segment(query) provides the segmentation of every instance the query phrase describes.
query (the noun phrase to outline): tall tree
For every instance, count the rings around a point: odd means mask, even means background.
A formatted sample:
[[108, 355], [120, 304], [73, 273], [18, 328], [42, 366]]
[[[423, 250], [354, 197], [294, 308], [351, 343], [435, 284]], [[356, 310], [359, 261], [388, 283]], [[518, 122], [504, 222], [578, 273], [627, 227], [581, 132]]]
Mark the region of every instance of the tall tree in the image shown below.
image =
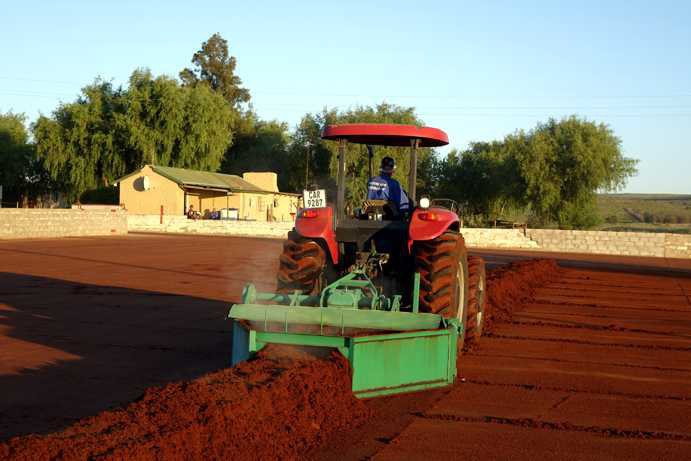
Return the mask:
[[249, 102], [250, 98], [249, 90], [242, 87], [242, 80], [235, 74], [236, 58], [229, 55], [228, 43], [218, 32], [210, 37], [192, 57], [193, 68], [184, 68], [179, 75], [184, 85], [195, 86], [201, 83], [208, 85], [211, 89], [221, 94], [233, 109], [240, 111], [242, 104]]
[[31, 148], [28, 142], [28, 134], [24, 124], [25, 122], [25, 116], [21, 114], [16, 114], [9, 112], [4, 114], [0, 112], [0, 185], [3, 185], [5, 194], [12, 188], [14, 188], [21, 184], [22, 177], [31, 153]]
[[466, 151], [460, 152], [454, 149], [448, 154], [446, 158], [436, 162], [434, 177], [435, 186], [432, 193], [435, 196], [451, 198], [458, 201], [463, 206], [465, 218], [479, 215], [491, 221], [505, 215], [507, 209], [521, 206], [521, 179], [513, 161], [500, 142], [472, 143]]
[[25, 124], [25, 115], [9, 112], [5, 114], [0, 113], [0, 183], [3, 187], [3, 201], [12, 201], [25, 203], [36, 198], [51, 189], [57, 189], [56, 185], [52, 183], [41, 161], [36, 156], [35, 146], [29, 140], [29, 134]]
[[33, 150], [29, 142], [28, 134], [25, 125], [25, 115], [10, 113], [0, 113], [0, 183], [3, 187], [3, 200], [19, 200], [20, 190], [25, 183], [33, 156]]
[[561, 120], [550, 119], [545, 123], [541, 123], [529, 133], [520, 133], [506, 138], [505, 142], [516, 160], [522, 178], [525, 184], [524, 199], [530, 206], [532, 212], [539, 220], [555, 222], [561, 227], [588, 227], [596, 223], [595, 205], [596, 191], [615, 191], [624, 186], [628, 178], [636, 174], [637, 160], [625, 157], [621, 150], [621, 142], [609, 126], [589, 121], [572, 116]]
[[117, 129], [116, 115], [118, 107], [122, 106], [122, 90], [113, 88], [111, 84], [97, 79], [94, 83], [84, 88], [80, 97], [73, 103], [60, 105], [54, 112], [52, 119], [41, 115], [32, 127], [38, 154], [43, 160], [54, 180], [63, 185], [68, 192], [80, 192], [84, 190], [108, 184], [118, 174], [125, 171], [125, 161], [116, 141], [121, 137]]
[[574, 116], [559, 121], [551, 119], [528, 132], [520, 131], [507, 136], [503, 140], [486, 143], [472, 143], [468, 149], [461, 153], [452, 152], [447, 158], [436, 164], [436, 192], [456, 198], [466, 204], [468, 212], [491, 220], [505, 216], [508, 210], [523, 209], [536, 225], [555, 224], [564, 228], [587, 228], [597, 223], [595, 201], [597, 192], [615, 190], [623, 186], [628, 178], [636, 173], [636, 160], [624, 156], [621, 150], [621, 143], [608, 126], [581, 119]]
[[125, 92], [124, 111], [118, 115], [119, 125], [128, 135], [127, 147], [133, 150], [138, 162], [214, 171], [219, 168], [224, 152], [233, 140], [232, 126], [236, 118], [235, 114], [219, 95], [205, 86], [182, 87], [173, 79], [163, 76], [153, 78], [149, 71], [137, 70], [131, 75], [129, 89]]
[[[322, 140], [320, 135], [326, 125], [349, 123], [388, 123], [422, 125], [422, 121], [418, 117], [412, 107], [403, 107], [383, 103], [373, 107], [359, 106], [346, 111], [330, 110], [325, 109], [319, 114], [308, 114], [303, 118], [294, 135], [291, 151], [293, 161], [304, 177], [306, 166], [300, 166], [308, 163], [311, 170], [309, 177], [325, 187], [333, 189], [337, 168], [337, 153], [338, 147], [336, 143]], [[369, 157], [365, 145], [349, 144], [347, 148], [346, 187], [347, 194], [346, 201], [357, 207], [366, 198], [369, 169]], [[397, 166], [395, 176], [406, 189], [409, 169], [409, 149], [383, 146], [374, 146], [373, 174], [378, 174], [381, 159], [386, 156], [394, 158]], [[428, 159], [432, 154], [432, 149], [423, 148], [418, 150], [419, 165], [428, 165]], [[418, 186], [425, 186], [421, 179], [425, 177], [424, 171], [418, 170]], [[309, 162], [299, 161], [309, 157]]]
[[275, 121], [263, 121], [257, 118], [255, 114], [250, 114], [237, 125], [233, 144], [227, 151], [224, 157], [219, 171], [226, 173], [240, 175], [248, 171], [268, 171], [278, 173], [279, 185], [279, 190], [291, 190], [290, 184], [291, 172], [287, 151], [290, 140], [287, 123]]
[[223, 155], [232, 140], [231, 129], [236, 115], [223, 98], [206, 86], [182, 87], [173, 79], [163, 76], [154, 78], [147, 70], [137, 70], [131, 76], [128, 88], [113, 88], [109, 82], [97, 81], [83, 89], [82, 94], [75, 102], [60, 105], [50, 117], [41, 116], [32, 127], [38, 154], [43, 160], [53, 179], [64, 186], [65, 191], [74, 199], [87, 190], [106, 186], [118, 177], [146, 163], [216, 171]]

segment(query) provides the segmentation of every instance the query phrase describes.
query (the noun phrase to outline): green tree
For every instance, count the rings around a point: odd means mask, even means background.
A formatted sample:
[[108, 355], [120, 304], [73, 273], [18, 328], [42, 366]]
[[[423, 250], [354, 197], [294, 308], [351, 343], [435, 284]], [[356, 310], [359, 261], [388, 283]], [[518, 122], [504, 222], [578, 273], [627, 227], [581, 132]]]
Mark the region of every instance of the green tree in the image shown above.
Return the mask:
[[152, 163], [187, 168], [215, 171], [219, 168], [226, 149], [231, 145], [233, 137], [232, 128], [237, 116], [218, 94], [203, 85], [192, 87], [182, 87], [173, 79], [163, 76], [153, 78], [149, 71], [137, 70], [131, 75], [129, 89], [125, 92], [124, 111], [118, 115], [119, 126], [127, 135], [127, 147], [133, 151], [138, 163]]
[[[317, 184], [330, 190], [330, 195], [335, 192], [335, 178], [337, 174], [337, 160], [338, 146], [336, 142], [322, 140], [320, 136], [326, 125], [352, 123], [386, 123], [423, 125], [412, 107], [402, 107], [383, 103], [373, 107], [359, 106], [346, 111], [331, 110], [325, 109], [317, 114], [307, 114], [302, 120], [293, 136], [293, 143], [291, 147], [291, 161], [301, 173], [301, 178], [306, 176], [306, 158], [310, 158], [309, 182]], [[369, 159], [366, 146], [358, 144], [348, 144], [346, 154], [347, 161], [346, 170], [346, 201], [353, 206], [359, 206], [366, 197], [369, 171]], [[394, 158], [397, 165], [395, 176], [406, 189], [409, 169], [409, 148], [374, 146], [373, 174], [378, 174], [381, 159], [386, 156]], [[418, 149], [418, 165], [428, 165], [432, 150], [427, 148]], [[419, 169], [417, 187], [425, 187], [424, 180], [427, 176]], [[304, 185], [304, 180], [298, 179], [297, 184]]]
[[116, 129], [116, 119], [117, 107], [122, 105], [122, 90], [113, 88], [111, 84], [97, 79], [93, 84], [84, 88], [80, 97], [73, 103], [60, 105], [54, 112], [52, 119], [41, 115], [33, 126], [33, 132], [36, 143], [37, 152], [56, 183], [60, 184], [73, 198], [86, 189], [107, 186], [116, 176], [125, 172], [125, 160], [116, 141], [123, 136]]
[[9, 112], [4, 114], [0, 112], [0, 183], [3, 187], [4, 196], [7, 197], [12, 193], [16, 194], [19, 187], [23, 185], [24, 179], [32, 154], [32, 149], [28, 141], [28, 134], [25, 125], [25, 116], [22, 114], [16, 114]]
[[619, 140], [608, 126], [572, 117], [558, 121], [551, 119], [528, 132], [520, 131], [507, 136], [501, 141], [473, 143], [463, 152], [453, 151], [445, 158], [434, 163], [434, 195], [453, 198], [464, 204], [467, 215], [480, 217], [487, 222], [522, 211], [530, 216], [533, 225], [555, 224], [564, 228], [587, 228], [597, 224], [596, 195], [597, 191], [611, 191], [622, 187], [628, 178], [636, 172], [636, 161], [623, 156]]
[[84, 88], [80, 97], [73, 103], [61, 104], [50, 117], [41, 116], [32, 127], [38, 154], [52, 177], [74, 200], [87, 190], [108, 186], [113, 180], [147, 163], [215, 171], [219, 166], [224, 153], [232, 140], [232, 128], [236, 115], [223, 98], [206, 86], [182, 87], [176, 80], [162, 76], [154, 78], [147, 70], [136, 70], [131, 76], [128, 88], [113, 88], [112, 84], [99, 80]]
[[257, 118], [253, 113], [248, 116], [243, 118], [242, 122], [236, 126], [233, 145], [228, 149], [220, 167], [220, 172], [239, 175], [248, 171], [270, 171], [278, 174], [279, 190], [292, 190], [290, 182], [291, 172], [288, 155], [288, 148], [290, 141], [287, 123], [275, 121], [263, 121]]
[[288, 179], [291, 190], [300, 191], [306, 187], [313, 185], [327, 188], [331, 198], [335, 198], [336, 184], [331, 175], [330, 169], [333, 152], [328, 143], [321, 139], [321, 135], [324, 128], [328, 123], [326, 119], [327, 111], [315, 115], [309, 114], [304, 116], [292, 134], [288, 154], [288, 162], [291, 172]]
[[9, 112], [5, 114], [0, 113], [0, 185], [3, 185], [3, 201], [13, 201], [25, 203], [52, 189], [56, 189], [56, 185], [52, 183], [41, 161], [37, 158], [34, 145], [29, 141], [29, 134], [25, 124], [26, 119], [23, 114], [15, 114]]
[[636, 173], [636, 160], [624, 156], [621, 150], [621, 141], [606, 124], [599, 124], [572, 116], [559, 121], [551, 119], [527, 133], [520, 132], [504, 140], [516, 162], [525, 187], [523, 198], [536, 218], [541, 222], [553, 222], [564, 228], [587, 228], [597, 223], [596, 206], [596, 192], [601, 191], [615, 191], [624, 186], [628, 178]]
[[435, 189], [433, 195], [457, 200], [463, 207], [466, 219], [478, 216], [490, 221], [504, 217], [509, 210], [520, 208], [522, 204], [520, 194], [522, 181], [517, 172], [515, 162], [506, 146], [499, 142], [477, 142], [470, 145], [469, 149], [463, 152], [452, 150], [445, 159], [439, 162]]
[[196, 86], [202, 83], [209, 86], [213, 90], [220, 93], [233, 109], [239, 111], [242, 104], [249, 102], [250, 94], [248, 89], [241, 87], [243, 81], [234, 73], [237, 63], [235, 57], [229, 55], [228, 43], [218, 32], [210, 37], [192, 57], [193, 69], [185, 68], [180, 72], [179, 76], [185, 86]]

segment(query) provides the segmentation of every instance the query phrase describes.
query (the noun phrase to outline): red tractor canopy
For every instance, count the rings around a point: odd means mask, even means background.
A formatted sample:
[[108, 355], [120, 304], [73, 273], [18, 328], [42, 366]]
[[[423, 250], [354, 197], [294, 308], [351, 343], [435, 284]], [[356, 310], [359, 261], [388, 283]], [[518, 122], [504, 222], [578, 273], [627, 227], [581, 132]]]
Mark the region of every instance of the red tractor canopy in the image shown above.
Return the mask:
[[[337, 220], [341, 221], [344, 217], [345, 177], [345, 146], [347, 142], [351, 142], [361, 144], [404, 147], [409, 146], [411, 150], [408, 184], [408, 194], [413, 203], [416, 199], [417, 147], [436, 147], [448, 144], [448, 135], [440, 129], [429, 127], [420, 127], [413, 125], [366, 123], [349, 124], [329, 125], [325, 127], [321, 137], [328, 140], [334, 140], [339, 142], [339, 159], [337, 185], [338, 185], [336, 206]], [[370, 175], [372, 171], [372, 154], [370, 149]]]
[[358, 124], [328, 125], [322, 133], [322, 139], [335, 140], [344, 139], [352, 143], [402, 147], [409, 146], [417, 140], [417, 147], [437, 147], [449, 144], [447, 133], [439, 129], [430, 127], [420, 127], [412, 125], [356, 123]]

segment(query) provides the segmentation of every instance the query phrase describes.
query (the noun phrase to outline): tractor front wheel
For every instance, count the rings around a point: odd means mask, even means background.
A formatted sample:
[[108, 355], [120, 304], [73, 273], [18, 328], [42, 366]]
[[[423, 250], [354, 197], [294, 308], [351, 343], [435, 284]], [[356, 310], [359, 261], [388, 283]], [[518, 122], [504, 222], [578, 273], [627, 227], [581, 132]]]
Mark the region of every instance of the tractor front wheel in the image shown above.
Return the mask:
[[277, 280], [277, 292], [282, 293], [291, 293], [298, 290], [304, 294], [317, 294], [322, 288], [323, 280], [327, 259], [324, 249], [315, 241], [301, 236], [295, 230], [288, 232], [288, 238], [283, 245], [283, 251], [280, 258]]
[[[414, 250], [415, 270], [420, 273], [420, 288], [419, 307], [420, 311], [439, 314], [447, 318], [457, 318], [462, 325], [466, 325], [469, 288], [468, 281], [468, 268], [467, 253], [463, 237], [458, 232], [448, 231], [433, 240], [416, 242]], [[464, 338], [459, 338], [459, 347], [463, 346]]]

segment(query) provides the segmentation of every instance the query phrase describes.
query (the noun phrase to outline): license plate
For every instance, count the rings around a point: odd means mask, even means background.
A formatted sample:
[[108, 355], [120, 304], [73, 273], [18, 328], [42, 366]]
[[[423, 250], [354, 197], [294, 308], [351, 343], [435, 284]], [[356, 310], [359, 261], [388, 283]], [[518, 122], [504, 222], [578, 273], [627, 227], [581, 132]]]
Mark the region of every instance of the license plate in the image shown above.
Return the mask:
[[321, 189], [322, 190], [307, 190], [303, 191], [303, 196], [304, 208], [321, 208], [326, 207], [326, 195], [325, 190]]

